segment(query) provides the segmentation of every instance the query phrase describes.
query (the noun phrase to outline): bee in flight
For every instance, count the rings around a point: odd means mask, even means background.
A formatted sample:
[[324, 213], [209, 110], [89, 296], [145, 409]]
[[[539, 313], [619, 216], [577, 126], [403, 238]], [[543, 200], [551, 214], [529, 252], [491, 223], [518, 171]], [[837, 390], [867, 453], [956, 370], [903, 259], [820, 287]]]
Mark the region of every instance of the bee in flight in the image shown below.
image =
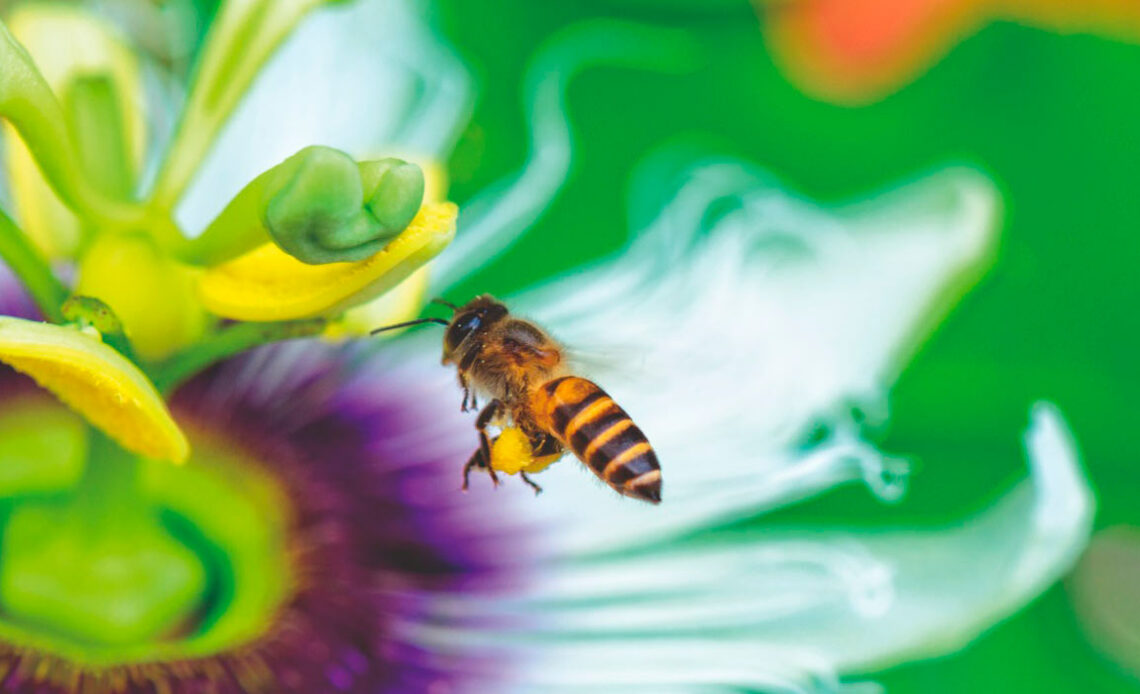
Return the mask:
[[[526, 437], [535, 460], [556, 460], [568, 449], [602, 480], [621, 494], [657, 504], [661, 499], [661, 471], [655, 452], [645, 436], [628, 414], [592, 381], [569, 374], [562, 347], [535, 324], [511, 315], [505, 305], [488, 295], [480, 295], [462, 307], [439, 299], [432, 301], [453, 309], [452, 319], [426, 318], [376, 329], [373, 333], [423, 323], [445, 324], [442, 364], [455, 364], [463, 394], [462, 410], [477, 409], [476, 393], [492, 398], [475, 419], [481, 444], [464, 467], [463, 489], [467, 490], [471, 469], [486, 469], [497, 486], [498, 478], [490, 463], [494, 442], [487, 433], [488, 426], [513, 426]], [[519, 474], [537, 493], [542, 490], [523, 471]]]

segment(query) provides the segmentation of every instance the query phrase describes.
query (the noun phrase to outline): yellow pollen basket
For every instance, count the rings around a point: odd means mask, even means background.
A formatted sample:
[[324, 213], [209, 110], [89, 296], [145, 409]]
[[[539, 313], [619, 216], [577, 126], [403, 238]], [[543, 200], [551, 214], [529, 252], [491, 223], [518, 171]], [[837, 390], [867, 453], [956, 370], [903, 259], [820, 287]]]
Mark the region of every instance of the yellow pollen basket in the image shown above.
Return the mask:
[[272, 244], [267, 244], [233, 260], [210, 269], [202, 275], [198, 287], [203, 305], [214, 314], [229, 319], [266, 322], [329, 316], [372, 299], [399, 284], [447, 246], [453, 237], [458, 210], [454, 203], [431, 203], [422, 207], [410, 225], [384, 248], [368, 259], [357, 262], [308, 265], [290, 256]]
[[161, 397], [144, 374], [114, 349], [104, 344], [96, 335], [71, 327], [54, 325], [5, 316], [0, 318], [0, 361], [27, 375], [126, 449], [149, 458], [181, 463], [189, 456], [189, 445], [185, 436], [173, 419]]
[[546, 456], [535, 458], [528, 439], [521, 430], [512, 427], [504, 429], [492, 445], [491, 454], [491, 468], [497, 471], [513, 475], [520, 472], [535, 473], [542, 471], [561, 458], [561, 454]]

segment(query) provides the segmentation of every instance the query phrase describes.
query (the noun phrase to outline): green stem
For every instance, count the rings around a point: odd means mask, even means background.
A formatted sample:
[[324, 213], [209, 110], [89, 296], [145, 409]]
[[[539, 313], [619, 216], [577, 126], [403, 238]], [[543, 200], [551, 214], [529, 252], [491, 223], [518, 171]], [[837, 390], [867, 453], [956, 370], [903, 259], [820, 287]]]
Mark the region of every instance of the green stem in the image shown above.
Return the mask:
[[174, 254], [182, 261], [199, 266], [210, 267], [226, 262], [272, 240], [264, 224], [263, 217], [264, 200], [269, 184], [273, 181], [280, 166], [278, 165], [260, 174], [244, 187], [206, 228], [201, 234], [182, 243], [174, 250]]
[[315, 336], [324, 330], [326, 322], [323, 318], [271, 323], [237, 323], [200, 340], [191, 347], [173, 357], [151, 371], [150, 376], [161, 393], [169, 393], [186, 379], [214, 363], [261, 345], [292, 339]]
[[159, 172], [151, 198], [152, 205], [162, 209], [173, 209], [190, 182], [220, 130], [264, 64], [307, 13], [326, 0], [231, 0], [223, 4], [207, 35], [180, 123]]
[[23, 284], [45, 317], [56, 323], [63, 323], [61, 305], [67, 299], [68, 293], [65, 287], [56, 279], [47, 262], [31, 244], [25, 235], [7, 215], [0, 210], [0, 257]]
[[84, 519], [84, 526], [90, 530], [93, 536], [115, 533], [144, 519], [148, 522], [153, 522], [154, 511], [153, 504], [141, 494], [140, 462], [135, 454], [126, 451], [100, 432], [92, 429], [86, 466], [71, 510]]

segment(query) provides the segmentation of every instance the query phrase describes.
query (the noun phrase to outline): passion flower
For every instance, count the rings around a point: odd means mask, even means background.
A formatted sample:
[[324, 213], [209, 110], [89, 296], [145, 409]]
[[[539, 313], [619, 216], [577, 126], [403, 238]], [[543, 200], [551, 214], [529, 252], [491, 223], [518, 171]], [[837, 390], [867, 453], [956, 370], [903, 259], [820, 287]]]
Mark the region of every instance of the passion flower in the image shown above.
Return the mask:
[[[962, 168], [940, 171], [844, 207], [825, 208], [798, 197], [742, 161], [665, 158], [683, 166], [647, 165], [634, 242], [615, 257], [511, 299], [569, 343], [610, 353], [599, 375], [651, 436], [669, 477], [669, 500], [659, 508], [623, 502], [568, 460], [543, 472], [546, 491], [537, 501], [523, 485], [459, 493], [462, 466], [477, 441], [451, 374], [437, 366], [438, 335], [409, 334], [387, 342], [328, 343], [421, 311], [427, 287], [448, 288], [513, 241], [543, 210], [565, 177], [573, 149], [563, 107], [565, 81], [590, 61], [636, 59], [627, 37], [649, 43], [657, 65], [682, 66], [690, 59], [681, 35], [625, 24], [572, 26], [541, 53], [526, 87], [532, 151], [524, 170], [473, 200], [451, 247], [456, 212], [428, 159], [442, 155], [464, 114], [468, 81], [447, 48], [399, 4], [362, 2], [329, 10], [291, 38], [292, 29], [321, 2], [224, 2], [200, 52], [178, 125], [151, 186], [139, 183], [147, 114], [138, 112], [140, 59], [97, 17], [76, 8], [23, 8], [0, 35], [0, 112], [10, 123], [8, 169], [16, 218], [0, 217], [0, 349], [0, 488], [4, 554], [0, 558], [0, 691], [53, 693], [494, 692], [833, 690], [880, 667], [952, 650], [1027, 601], [1064, 571], [1086, 539], [1092, 503], [1061, 413], [1047, 403], [1032, 404], [1025, 442], [1031, 478], [955, 529], [796, 527], [773, 531], [753, 523], [767, 512], [852, 483], [889, 502], [905, 491], [907, 463], [878, 450], [863, 434], [902, 365], [928, 329], [985, 268], [997, 234], [998, 196], [988, 179]], [[383, 109], [353, 110], [352, 99], [382, 98], [365, 89], [379, 64], [427, 85], [403, 125], [402, 152], [422, 147], [427, 158], [381, 152], [360, 123], [385, 118]], [[411, 40], [413, 61], [377, 61], [394, 33]], [[334, 72], [311, 61], [313, 41], [347, 58]], [[313, 97], [297, 105], [297, 79]]]

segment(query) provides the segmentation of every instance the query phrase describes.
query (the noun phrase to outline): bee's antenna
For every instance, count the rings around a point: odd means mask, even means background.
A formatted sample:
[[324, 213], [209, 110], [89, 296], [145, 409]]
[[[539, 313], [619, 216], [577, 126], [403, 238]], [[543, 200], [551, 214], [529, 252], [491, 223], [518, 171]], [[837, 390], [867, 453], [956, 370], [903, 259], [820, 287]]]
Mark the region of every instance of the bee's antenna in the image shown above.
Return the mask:
[[431, 317], [403, 322], [386, 326], [372, 330], [369, 334], [372, 335], [382, 332], [400, 328], [427, 323], [434, 323], [446, 326], [450, 324], [450, 321], [440, 318]]
[[432, 299], [429, 303], [439, 304], [451, 308], [454, 312], [459, 310], [458, 306], [441, 298], [437, 297]]

